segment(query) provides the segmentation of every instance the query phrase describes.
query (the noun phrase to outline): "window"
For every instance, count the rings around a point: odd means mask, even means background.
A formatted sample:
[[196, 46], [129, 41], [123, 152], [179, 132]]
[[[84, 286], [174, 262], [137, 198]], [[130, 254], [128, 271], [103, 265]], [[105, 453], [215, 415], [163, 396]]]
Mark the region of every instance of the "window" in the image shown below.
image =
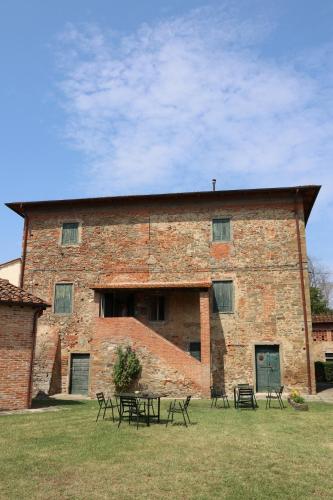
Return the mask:
[[189, 345], [189, 351], [192, 356], [198, 360], [201, 361], [201, 342], [190, 342]]
[[71, 222], [69, 223], [63, 223], [62, 228], [62, 235], [61, 244], [64, 245], [70, 245], [77, 244], [79, 241], [79, 223], [75, 222]]
[[221, 241], [221, 242], [225, 241], [230, 241], [231, 237], [230, 232], [230, 219], [224, 218], [220, 218], [222, 219], [213, 219], [212, 224], [212, 237], [213, 241]]
[[219, 281], [213, 283], [213, 291], [214, 295], [213, 308], [213, 312], [229, 313], [233, 312], [233, 281]]
[[165, 298], [166, 297], [157, 295], [151, 297], [150, 310], [150, 315], [149, 317], [150, 321], [164, 321], [165, 319]]
[[55, 287], [54, 310], [55, 313], [62, 314], [72, 314], [72, 292], [73, 284], [67, 284], [61, 283], [63, 284], [56, 284]]
[[333, 362], [333, 352], [326, 352], [325, 355], [325, 361], [328, 361]]
[[103, 294], [101, 298], [101, 302], [100, 317], [132, 317], [135, 315], [134, 306], [135, 302], [133, 293], [125, 291], [117, 291]]

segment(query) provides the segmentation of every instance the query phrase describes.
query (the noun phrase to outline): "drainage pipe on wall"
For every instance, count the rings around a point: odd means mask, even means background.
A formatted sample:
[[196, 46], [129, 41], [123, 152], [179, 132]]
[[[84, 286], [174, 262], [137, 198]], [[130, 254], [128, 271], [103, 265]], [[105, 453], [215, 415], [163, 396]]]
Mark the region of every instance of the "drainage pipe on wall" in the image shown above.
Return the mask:
[[305, 289], [304, 281], [303, 262], [302, 250], [300, 232], [299, 213], [298, 206], [299, 194], [299, 190], [297, 187], [295, 197], [295, 215], [296, 227], [297, 241], [298, 251], [299, 267], [301, 287], [302, 307], [303, 308], [304, 324], [305, 338], [306, 354], [307, 372], [309, 393], [312, 394], [311, 369], [310, 355], [309, 340], [308, 319], [308, 315], [307, 311]]
[[29, 226], [29, 220], [28, 215], [25, 214], [24, 219], [24, 228], [23, 239], [22, 254], [22, 258], [20, 276], [20, 287], [23, 288], [24, 280], [24, 275], [26, 259], [27, 243], [28, 232]]

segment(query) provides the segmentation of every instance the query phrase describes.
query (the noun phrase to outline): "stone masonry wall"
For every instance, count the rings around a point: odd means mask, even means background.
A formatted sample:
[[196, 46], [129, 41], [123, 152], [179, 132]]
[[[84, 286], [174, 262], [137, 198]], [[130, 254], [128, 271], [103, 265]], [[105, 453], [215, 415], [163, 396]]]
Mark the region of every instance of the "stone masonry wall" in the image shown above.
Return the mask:
[[0, 303], [0, 410], [13, 410], [24, 409], [30, 406], [29, 395], [29, 386], [30, 378], [31, 358], [33, 346], [33, 327], [34, 309], [30, 307], [11, 306]]
[[[114, 282], [161, 282], [234, 280], [235, 306], [232, 314], [211, 314], [212, 381], [224, 385], [229, 391], [237, 381], [255, 381], [255, 367], [254, 350], [256, 344], [274, 343], [280, 346], [282, 382], [289, 388], [296, 387], [303, 391], [307, 390], [306, 355], [294, 208], [294, 200], [272, 199], [248, 203], [238, 200], [226, 203], [213, 201], [198, 202], [180, 201], [174, 204], [158, 201], [139, 201], [126, 206], [116, 203], [106, 206], [30, 211], [24, 288], [52, 303], [55, 283], [69, 282], [74, 284], [74, 308], [71, 316], [56, 315], [49, 309], [39, 321], [34, 383], [35, 390], [67, 391], [69, 382], [69, 357], [72, 352], [90, 352], [93, 339], [93, 321], [99, 315], [98, 296], [91, 287], [95, 284], [110, 286]], [[155, 329], [183, 349], [199, 332], [199, 302], [192, 294], [193, 302], [186, 307], [186, 299], [169, 292], [174, 302], [174, 315], [169, 323]], [[81, 222], [81, 243], [66, 248], [60, 245], [61, 224], [67, 221]], [[231, 217], [231, 243], [212, 243], [212, 218]], [[303, 214], [300, 223], [303, 259], [306, 254]], [[310, 312], [305, 261], [306, 306]], [[308, 319], [310, 349], [312, 344], [311, 315]], [[182, 317], [182, 303], [185, 311]], [[155, 383], [152, 375], [151, 384]]]

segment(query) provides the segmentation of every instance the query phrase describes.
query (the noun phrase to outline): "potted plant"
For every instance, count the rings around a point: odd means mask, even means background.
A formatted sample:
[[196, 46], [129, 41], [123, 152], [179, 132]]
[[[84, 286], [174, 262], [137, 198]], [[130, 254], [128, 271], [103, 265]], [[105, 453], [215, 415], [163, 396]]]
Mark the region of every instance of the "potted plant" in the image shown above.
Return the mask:
[[288, 401], [291, 406], [296, 410], [301, 411], [308, 411], [309, 409], [308, 405], [305, 401], [303, 397], [301, 397], [300, 393], [298, 390], [294, 389], [295, 390], [292, 390], [288, 398]]

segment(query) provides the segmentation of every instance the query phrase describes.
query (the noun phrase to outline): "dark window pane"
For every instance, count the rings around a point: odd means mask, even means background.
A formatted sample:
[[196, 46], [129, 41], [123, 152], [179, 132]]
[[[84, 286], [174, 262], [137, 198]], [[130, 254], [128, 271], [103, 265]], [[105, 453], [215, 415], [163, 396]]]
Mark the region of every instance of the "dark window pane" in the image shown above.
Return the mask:
[[65, 245], [74, 244], [78, 243], [78, 228], [79, 224], [77, 223], [64, 223], [62, 227], [62, 244]]
[[101, 312], [104, 317], [134, 317], [134, 306], [135, 302], [133, 293], [125, 292], [110, 292], [112, 293], [107, 293], [102, 297], [102, 301]]
[[150, 318], [148, 318], [152, 321], [164, 321], [165, 319], [165, 297], [163, 296], [154, 296], [151, 298], [150, 311]]
[[230, 219], [213, 219], [213, 241], [230, 241]]
[[56, 284], [55, 289], [54, 313], [69, 314], [72, 312], [72, 284]]
[[200, 361], [201, 359], [201, 343], [199, 342], [190, 342], [189, 347], [189, 351], [192, 356]]
[[213, 303], [213, 312], [233, 312], [233, 281], [222, 281], [220, 282], [214, 282], [213, 285], [214, 300]]

